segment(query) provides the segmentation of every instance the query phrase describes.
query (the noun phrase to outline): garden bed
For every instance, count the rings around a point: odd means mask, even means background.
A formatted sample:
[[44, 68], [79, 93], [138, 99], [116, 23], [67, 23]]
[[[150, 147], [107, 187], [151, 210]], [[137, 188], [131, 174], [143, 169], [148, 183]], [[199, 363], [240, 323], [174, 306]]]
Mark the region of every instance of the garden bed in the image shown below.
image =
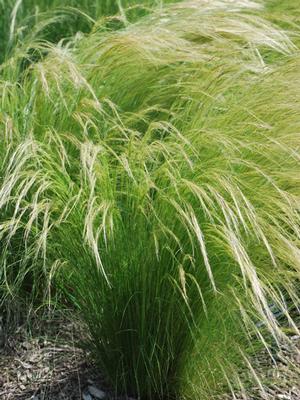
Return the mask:
[[[107, 386], [90, 359], [88, 352], [81, 349], [75, 344], [80, 341], [83, 331], [77, 325], [60, 318], [50, 321], [44, 321], [42, 328], [35, 326], [30, 334], [24, 326], [19, 327], [14, 334], [7, 336], [5, 345], [0, 351], [0, 398], [4, 400], [97, 400], [96, 396], [92, 396], [93, 390], [101, 399], [101, 393], [107, 399], [114, 399], [125, 400], [126, 397], [116, 396], [113, 390]], [[273, 400], [300, 400], [300, 384], [299, 380], [300, 366], [300, 336], [291, 335], [291, 346], [285, 346], [281, 351], [273, 354], [277, 364], [273, 364], [266, 352], [260, 352], [254, 361], [256, 371], [262, 374], [265, 393], [262, 392], [260, 387], [254, 387], [247, 391], [247, 395], [242, 393], [236, 396], [236, 400], [258, 400], [262, 399]], [[233, 394], [219, 398], [225, 400], [234, 399]]]

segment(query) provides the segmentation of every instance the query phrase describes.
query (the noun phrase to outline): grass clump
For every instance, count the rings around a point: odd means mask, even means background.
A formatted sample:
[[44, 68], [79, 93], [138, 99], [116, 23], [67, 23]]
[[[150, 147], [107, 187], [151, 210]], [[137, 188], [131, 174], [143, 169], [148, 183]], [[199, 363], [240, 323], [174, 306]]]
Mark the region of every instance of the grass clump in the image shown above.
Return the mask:
[[30, 43], [34, 38], [43, 39], [51, 42], [56, 43], [63, 39], [69, 39], [78, 32], [85, 33], [89, 32], [93, 27], [96, 21], [108, 24], [111, 29], [116, 29], [130, 21], [135, 20], [148, 13], [154, 7], [161, 7], [171, 0], [97, 0], [95, 1], [89, 0], [0, 0], [0, 63], [13, 54], [16, 44], [24, 43]]
[[[195, 1], [170, 6], [115, 32], [99, 29], [70, 46], [41, 44], [36, 49], [49, 55], [23, 71], [16, 85], [3, 73], [1, 85], [1, 182], [0, 199], [1, 221], [1, 279], [3, 293], [16, 295], [22, 290], [49, 300], [59, 290], [76, 307], [89, 329], [91, 349], [101, 369], [117, 391], [147, 399], [179, 398], [186, 399], [210, 399], [229, 387], [233, 392], [253, 379], [262, 386], [258, 376], [251, 369], [249, 360], [258, 348], [284, 342], [283, 326], [297, 330], [289, 309], [298, 303], [299, 257], [299, 91], [299, 53], [285, 33], [258, 16], [261, 7], [253, 1]], [[279, 322], [273, 312], [275, 306], [284, 319]], [[251, 376], [240, 375], [247, 369]]]

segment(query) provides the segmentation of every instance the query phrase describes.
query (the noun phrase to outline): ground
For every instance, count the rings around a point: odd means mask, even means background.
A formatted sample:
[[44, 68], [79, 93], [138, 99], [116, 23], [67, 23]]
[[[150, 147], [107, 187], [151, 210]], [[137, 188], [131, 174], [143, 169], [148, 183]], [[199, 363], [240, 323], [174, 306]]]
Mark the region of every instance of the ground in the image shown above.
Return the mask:
[[[107, 386], [90, 359], [89, 353], [81, 349], [76, 345], [82, 333], [77, 324], [69, 322], [64, 318], [49, 319], [32, 326], [29, 333], [28, 324], [23, 324], [13, 331], [6, 335], [5, 342], [0, 350], [0, 400], [74, 400], [115, 399], [124, 400], [124, 397], [116, 397], [112, 390]], [[260, 387], [253, 387], [247, 394], [241, 393], [235, 397], [239, 400], [300, 400], [300, 336], [291, 334], [291, 345], [285, 347], [274, 355], [274, 362], [272, 362], [265, 352], [261, 352], [253, 361], [255, 368], [261, 371], [265, 378], [263, 393]], [[223, 396], [223, 400], [234, 399], [234, 395]]]

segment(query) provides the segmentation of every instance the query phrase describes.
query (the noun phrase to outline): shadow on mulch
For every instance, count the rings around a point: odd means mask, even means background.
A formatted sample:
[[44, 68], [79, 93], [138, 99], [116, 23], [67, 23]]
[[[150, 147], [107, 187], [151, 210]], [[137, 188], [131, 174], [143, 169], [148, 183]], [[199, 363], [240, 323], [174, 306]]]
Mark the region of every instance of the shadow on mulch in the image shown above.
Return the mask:
[[[88, 353], [79, 348], [76, 344], [84, 337], [85, 331], [79, 325], [62, 318], [45, 321], [38, 321], [38, 329], [34, 330], [31, 325], [30, 335], [27, 327], [20, 327], [6, 336], [6, 346], [0, 349], [0, 400], [73, 400], [92, 399], [87, 393], [87, 389], [90, 385], [104, 391], [108, 399], [116, 399], [93, 364]], [[265, 391], [261, 392], [260, 388], [253, 388], [246, 394], [236, 395], [236, 400], [300, 400], [300, 335], [291, 336], [291, 346], [285, 346], [273, 356], [278, 360], [276, 365], [271, 363], [266, 351], [258, 353], [253, 361], [253, 366], [262, 378]], [[232, 395], [224, 395], [219, 398], [225, 400], [233, 400]], [[125, 400], [126, 398], [118, 397], [118, 400]], [[83, 396], [86, 392], [87, 396]]]
[[88, 384], [92, 382], [90, 379], [91, 373], [89, 364], [82, 364], [79, 369], [75, 373], [74, 371], [68, 374], [66, 370], [66, 376], [62, 378], [58, 378], [56, 382], [54, 378], [51, 382], [40, 386], [37, 390], [33, 390], [29, 388], [24, 391], [23, 393], [15, 395], [11, 393], [7, 399], [8, 400], [78, 400], [82, 400], [82, 393]]
[[7, 333], [4, 347], [0, 348], [0, 400], [81, 400], [83, 392], [88, 385], [94, 385], [100, 388], [104, 388], [103, 378], [97, 371], [90, 359], [88, 353], [79, 348], [77, 344], [82, 337], [82, 332], [77, 325], [62, 318], [57, 318], [50, 321], [38, 321], [37, 326], [31, 325], [29, 330], [28, 325], [21, 326]]

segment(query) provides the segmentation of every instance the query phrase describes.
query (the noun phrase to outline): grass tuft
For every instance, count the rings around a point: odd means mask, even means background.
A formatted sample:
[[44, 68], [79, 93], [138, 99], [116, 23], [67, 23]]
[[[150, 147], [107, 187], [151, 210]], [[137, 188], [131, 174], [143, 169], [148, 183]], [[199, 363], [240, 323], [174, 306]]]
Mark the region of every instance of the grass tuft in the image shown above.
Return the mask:
[[254, 382], [264, 391], [260, 377], [251, 366], [251, 358], [259, 348], [271, 349], [288, 341], [284, 328], [298, 332], [294, 319], [294, 311], [299, 305], [299, 240], [300, 236], [299, 111], [299, 51], [285, 32], [264, 19], [261, 4], [251, 1], [193, 0], [158, 9], [135, 23], [126, 22], [123, 28], [112, 30], [100, 21], [89, 35], [55, 45], [41, 40], [30, 43], [31, 53], [38, 56], [23, 69], [25, 47], [16, 46], [16, 53], [2, 65], [0, 83], [0, 153], [0, 214], [1, 260], [0, 277], [2, 298], [10, 298], [28, 292], [33, 298], [50, 303], [57, 296], [64, 296], [78, 311], [89, 329], [90, 347], [101, 369], [117, 391], [145, 399], [209, 399], [229, 389], [234, 392]]

